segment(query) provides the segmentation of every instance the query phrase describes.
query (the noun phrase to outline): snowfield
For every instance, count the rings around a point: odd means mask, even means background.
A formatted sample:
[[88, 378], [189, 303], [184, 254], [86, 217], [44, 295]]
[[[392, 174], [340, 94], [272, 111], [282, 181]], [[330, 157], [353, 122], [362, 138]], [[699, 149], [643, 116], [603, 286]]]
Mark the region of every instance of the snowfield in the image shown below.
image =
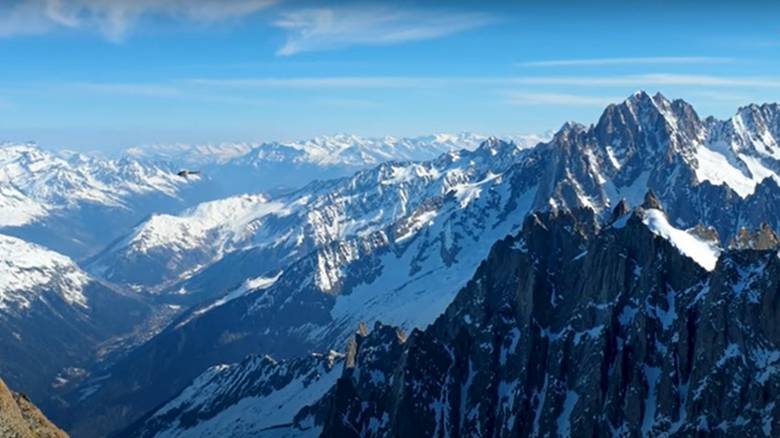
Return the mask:
[[704, 241], [694, 236], [683, 230], [678, 229], [669, 224], [667, 217], [662, 211], [655, 209], [649, 209], [644, 211], [643, 223], [652, 231], [656, 234], [671, 242], [683, 254], [689, 257], [702, 267], [709, 271], [714, 270], [721, 250], [711, 242]]
[[[69, 258], [34, 244], [12, 237], [0, 234], [0, 310], [6, 308], [12, 303], [20, 307], [29, 307], [32, 300], [36, 299], [42, 287], [49, 285], [56, 290], [60, 290], [63, 299], [71, 304], [87, 308], [87, 300], [82, 292], [84, 287], [91, 279]], [[50, 285], [56, 281], [56, 285]]]

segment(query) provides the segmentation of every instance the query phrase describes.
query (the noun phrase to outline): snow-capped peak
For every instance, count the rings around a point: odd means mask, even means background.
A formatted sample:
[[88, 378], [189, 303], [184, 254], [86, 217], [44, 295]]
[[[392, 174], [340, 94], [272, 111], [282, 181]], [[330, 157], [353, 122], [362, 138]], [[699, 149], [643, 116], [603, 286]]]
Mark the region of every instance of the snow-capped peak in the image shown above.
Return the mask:
[[[443, 153], [464, 149], [472, 150], [479, 146], [487, 137], [479, 134], [465, 132], [456, 134], [444, 133], [413, 137], [363, 137], [358, 135], [343, 133], [332, 135], [322, 135], [306, 140], [278, 142], [245, 143], [226, 143], [206, 145], [154, 145], [131, 148], [125, 151], [126, 156], [163, 160], [196, 166], [212, 166], [217, 165], [250, 163], [268, 159], [278, 162], [304, 163], [322, 166], [346, 166], [363, 168], [390, 160], [425, 160], [432, 159]], [[509, 138], [524, 146], [532, 146], [542, 140], [545, 136], [525, 135]]]
[[172, 169], [165, 169], [155, 165], [144, 164], [132, 159], [117, 160], [103, 160], [75, 153], [63, 156], [40, 149], [33, 144], [4, 144], [0, 149], [0, 206], [5, 207], [0, 215], [0, 226], [19, 226], [44, 216], [54, 210], [74, 207], [82, 203], [89, 203], [118, 208], [127, 208], [127, 197], [150, 193], [161, 193], [167, 196], [175, 196], [179, 188], [190, 182], [175, 175]]
[[237, 196], [221, 200], [207, 202], [187, 210], [178, 215], [154, 215], [139, 228], [128, 243], [132, 247], [143, 253], [158, 246], [174, 243], [181, 249], [187, 249], [206, 244], [210, 241], [226, 243], [225, 241], [240, 242], [247, 238], [251, 230], [250, 223], [270, 213], [282, 215], [286, 212], [286, 205], [271, 201], [263, 194]]

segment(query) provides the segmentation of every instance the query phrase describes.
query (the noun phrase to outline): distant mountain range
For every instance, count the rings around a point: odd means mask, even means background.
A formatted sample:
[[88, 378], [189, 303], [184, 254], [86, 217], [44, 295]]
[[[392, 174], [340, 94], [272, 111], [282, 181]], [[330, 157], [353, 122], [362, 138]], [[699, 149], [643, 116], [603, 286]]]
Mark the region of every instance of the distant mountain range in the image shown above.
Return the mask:
[[[150, 145], [131, 148], [124, 151], [123, 155], [131, 158], [171, 162], [186, 166], [203, 167], [232, 163], [237, 166], [260, 166], [266, 163], [310, 164], [323, 167], [338, 166], [351, 167], [360, 169], [392, 160], [400, 161], [404, 160], [417, 161], [428, 160], [447, 152], [463, 149], [471, 150], [476, 148], [489, 137], [480, 134], [470, 133], [449, 134], [441, 133], [432, 135], [415, 137], [389, 137], [371, 138], [348, 134], [338, 134], [330, 136], [322, 136], [295, 142], [229, 143], [196, 145], [184, 144], [172, 144]], [[533, 146], [547, 137], [543, 135], [519, 135], [505, 138], [520, 145]]]
[[123, 231], [154, 211], [175, 212], [192, 203], [209, 198], [200, 188], [195, 189], [200, 178], [185, 179], [176, 175], [177, 169], [169, 166], [127, 159], [119, 160], [104, 160], [80, 154], [59, 154], [43, 150], [31, 145], [2, 145], [0, 149], [0, 232], [32, 241], [79, 259], [101, 248], [120, 235]]
[[[129, 149], [120, 159], [105, 159], [72, 152], [50, 152], [29, 144], [0, 144], [0, 231], [39, 243], [80, 260], [90, 255], [122, 235], [126, 229], [153, 213], [175, 213], [201, 202], [238, 194], [261, 192], [277, 193], [301, 187], [312, 181], [344, 176], [388, 160], [426, 160], [449, 151], [474, 148], [485, 138], [476, 134], [438, 135], [425, 137], [368, 139], [345, 135], [322, 137], [295, 143], [225, 144], [209, 146], [153, 146]], [[538, 136], [517, 137], [526, 145], [536, 144]], [[200, 174], [179, 176], [181, 170], [197, 170]]]
[[[346, 134], [317, 137], [299, 142], [229, 143], [210, 145], [154, 145], [130, 149], [125, 152], [128, 157], [168, 161], [183, 166], [202, 169], [222, 191], [224, 196], [240, 193], [266, 192], [275, 195], [299, 188], [312, 181], [350, 176], [356, 172], [389, 161], [421, 161], [434, 159], [443, 153], [465, 149], [473, 150], [488, 137], [472, 133], [461, 133], [402, 138], [391, 137], [369, 138]], [[523, 147], [533, 146], [547, 137], [534, 135], [507, 137]]]

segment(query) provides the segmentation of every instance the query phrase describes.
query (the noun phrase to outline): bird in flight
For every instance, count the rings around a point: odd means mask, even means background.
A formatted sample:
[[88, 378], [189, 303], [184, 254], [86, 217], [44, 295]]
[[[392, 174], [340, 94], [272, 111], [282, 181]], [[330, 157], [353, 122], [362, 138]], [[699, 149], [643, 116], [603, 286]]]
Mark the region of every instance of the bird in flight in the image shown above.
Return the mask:
[[188, 176], [200, 175], [201, 172], [199, 171], [182, 170], [177, 173], [178, 176], [185, 178], [190, 177]]

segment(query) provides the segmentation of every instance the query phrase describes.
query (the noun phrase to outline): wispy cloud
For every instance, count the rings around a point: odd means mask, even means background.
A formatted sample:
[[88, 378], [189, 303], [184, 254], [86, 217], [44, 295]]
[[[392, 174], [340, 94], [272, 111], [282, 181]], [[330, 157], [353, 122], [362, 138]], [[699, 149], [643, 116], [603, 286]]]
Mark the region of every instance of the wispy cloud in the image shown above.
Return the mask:
[[749, 76], [723, 76], [701, 75], [669, 74], [643, 74], [641, 75], [606, 76], [540, 76], [507, 78], [508, 82], [526, 85], [556, 85], [579, 86], [631, 86], [636, 87], [661, 86], [726, 87], [756, 87], [775, 88], [780, 87], [780, 79], [771, 77]]
[[368, 109], [377, 108], [381, 106], [377, 101], [366, 99], [335, 98], [334, 98], [323, 98], [314, 100], [314, 103], [325, 107], [357, 109]]
[[131, 95], [151, 97], [169, 97], [181, 94], [180, 90], [174, 86], [158, 84], [134, 83], [106, 83], [84, 82], [67, 83], [67, 86], [77, 90], [105, 94], [114, 94]]
[[276, 101], [254, 96], [250, 96], [239, 93], [226, 93], [221, 90], [212, 88], [193, 88], [190, 83], [184, 82], [149, 83], [119, 83], [97, 82], [67, 82], [63, 83], [51, 83], [37, 84], [37, 88], [44, 89], [48, 92], [56, 92], [61, 90], [78, 92], [82, 96], [88, 95], [93, 96], [115, 96], [119, 98], [129, 97], [142, 98], [149, 98], [159, 100], [174, 100], [213, 103], [242, 106], [260, 106], [277, 103]]
[[[208, 102], [246, 106], [258, 106], [279, 103], [274, 90], [297, 89], [311, 91], [313, 102], [323, 106], [344, 107], [374, 107], [376, 102], [355, 99], [342, 91], [353, 90], [384, 89], [409, 90], [410, 94], [422, 90], [462, 90], [466, 89], [489, 90], [505, 97], [505, 102], [520, 105], [597, 106], [622, 100], [621, 95], [629, 90], [645, 89], [652, 90], [679, 87], [686, 95], [703, 97], [709, 100], [748, 102], [747, 96], [765, 94], [772, 90], [780, 89], [780, 79], [762, 77], [652, 74], [646, 75], [586, 76], [487, 76], [469, 77], [447, 76], [430, 77], [398, 76], [344, 76], [322, 77], [217, 79], [185, 79], [154, 83], [69, 82], [36, 84], [33, 89], [47, 93], [70, 92], [76, 91], [81, 95], [112, 95], [142, 98]], [[14, 86], [13, 93], [27, 91]]]
[[220, 79], [200, 78], [186, 80], [196, 85], [241, 88], [395, 88], [440, 87], [458, 85], [541, 85], [587, 87], [620, 87], [627, 86], [640, 88], [654, 86], [666, 86], [723, 87], [740, 87], [773, 88], [780, 87], [780, 79], [771, 77], [751, 76], [727, 76], [672, 74], [640, 74], [636, 75], [552, 76], [548, 75], [534, 76], [471, 76], [467, 77], [447, 76], [424, 76], [420, 77], [408, 76], [353, 76], [280, 78], [274, 77]]
[[281, 55], [291, 55], [304, 52], [335, 49], [358, 45], [385, 45], [440, 37], [483, 26], [495, 21], [493, 17], [482, 13], [454, 12], [392, 9], [383, 6], [350, 7], [306, 9], [286, 12], [274, 25], [287, 32], [287, 40], [277, 53]]
[[271, 77], [263, 78], [210, 79], [206, 78], [198, 78], [186, 80], [192, 84], [206, 86], [212, 86], [236, 88], [364, 88], [404, 88], [423, 87], [439, 83], [443, 78], [408, 77], [358, 76], [342, 76], [338, 77], [314, 77], [280, 78]]
[[566, 106], [591, 106], [602, 107], [611, 103], [623, 101], [624, 97], [614, 96], [609, 97], [601, 96], [591, 96], [570, 94], [554, 93], [513, 92], [508, 93], [509, 103], [520, 105], [543, 105]]
[[569, 59], [531, 61], [518, 63], [519, 66], [526, 67], [563, 67], [586, 66], [606, 66], [629, 65], [657, 65], [680, 64], [716, 64], [731, 63], [735, 61], [735, 58], [719, 57], [616, 57], [614, 58]]
[[275, 0], [232, 0], [228, 2], [220, 0], [22, 0], [11, 4], [0, 5], [0, 36], [11, 36], [29, 34], [39, 34], [62, 28], [90, 30], [98, 32], [111, 41], [122, 41], [143, 16], [163, 16], [206, 23], [215, 22], [241, 17], [255, 13], [275, 3]]
[[751, 95], [740, 93], [736, 93], [725, 90], [696, 90], [686, 93], [692, 96], [705, 99], [709, 101], [713, 101], [733, 103], [734, 102], [741, 103], [759, 101], [762, 99]]

